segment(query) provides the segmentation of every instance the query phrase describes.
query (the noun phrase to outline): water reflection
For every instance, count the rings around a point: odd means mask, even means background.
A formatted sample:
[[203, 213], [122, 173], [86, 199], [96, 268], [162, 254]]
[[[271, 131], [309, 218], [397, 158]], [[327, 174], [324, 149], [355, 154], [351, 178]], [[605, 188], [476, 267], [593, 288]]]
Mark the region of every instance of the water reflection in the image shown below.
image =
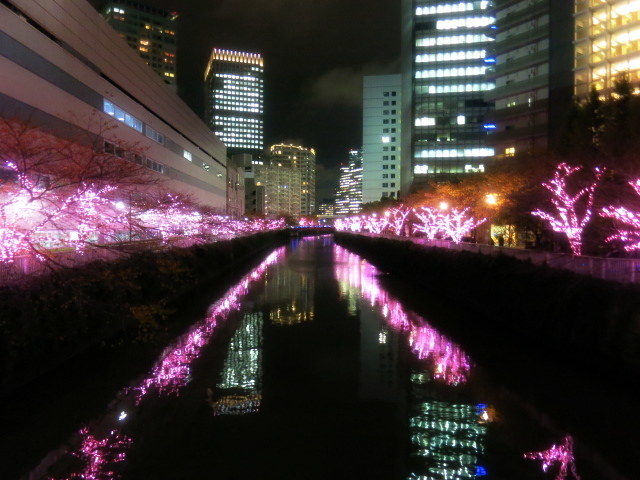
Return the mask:
[[[356, 315], [360, 297], [370, 306], [379, 309], [390, 329], [407, 334], [412, 354], [423, 363], [424, 370], [416, 370], [411, 374], [410, 396], [411, 400], [409, 424], [412, 459], [408, 478], [424, 480], [439, 478], [466, 480], [473, 479], [486, 475], [486, 469], [479, 464], [479, 460], [484, 451], [483, 444], [487, 429], [486, 424], [490, 419], [486, 405], [455, 403], [435, 399], [431, 381], [443, 382], [449, 389], [467, 382], [471, 368], [471, 361], [461, 348], [439, 333], [423, 318], [413, 312], [406, 310], [400, 302], [383, 289], [379, 281], [379, 273], [375, 267], [342, 247], [334, 246], [335, 274], [340, 286], [341, 295], [347, 300], [350, 313]], [[388, 341], [388, 331], [383, 327], [379, 332], [378, 342], [385, 345]]]
[[[358, 299], [361, 295], [373, 307], [379, 308], [390, 327], [402, 332], [408, 332], [411, 349], [417, 358], [429, 364], [434, 379], [439, 379], [450, 385], [455, 385], [466, 382], [470, 369], [470, 359], [458, 346], [439, 333], [417, 314], [407, 311], [399, 301], [393, 298], [381, 287], [378, 279], [379, 273], [375, 267], [349, 251], [339, 246], [335, 246], [334, 251], [336, 277], [340, 284], [341, 293], [348, 301], [350, 313], [355, 314]], [[387, 333], [382, 329], [379, 334], [380, 343], [384, 343]]]
[[209, 391], [210, 403], [215, 415], [237, 415], [258, 412], [262, 397], [262, 334], [263, 322], [262, 313], [246, 313], [242, 322], [232, 337], [225, 361], [221, 380], [217, 385], [219, 399], [213, 400], [214, 396], [213, 392]]
[[575, 464], [573, 439], [570, 435], [566, 435], [563, 440], [563, 443], [559, 445], [553, 445], [548, 449], [538, 452], [532, 452], [524, 454], [525, 459], [542, 460], [542, 470], [546, 473], [551, 465], [559, 465], [559, 470], [554, 480], [564, 480], [570, 478], [577, 480], [581, 480], [577, 472]]
[[[278, 262], [286, 251], [284, 247], [276, 250], [232, 288], [218, 301], [211, 306], [206, 317], [195, 325], [172, 345], [166, 349], [151, 370], [150, 375], [131, 387], [125, 388], [111, 405], [111, 413], [90, 427], [86, 426], [79, 431], [79, 448], [69, 452], [70, 456], [82, 460], [81, 471], [57, 478], [62, 479], [110, 479], [121, 478], [113, 468], [115, 464], [126, 460], [127, 451], [134, 441], [131, 437], [122, 434], [119, 425], [130, 416], [137, 406], [152, 392], [156, 395], [178, 395], [180, 391], [190, 380], [191, 364], [198, 358], [218, 327], [232, 312], [241, 309], [240, 301], [252, 285], [262, 279], [268, 267]], [[225, 366], [227, 374], [219, 386], [223, 390], [238, 385], [246, 395], [236, 403], [232, 397], [222, 398], [212, 408], [219, 413], [236, 412], [259, 405], [259, 369], [257, 361], [258, 348], [243, 348], [247, 338], [251, 344], [259, 344], [259, 329], [263, 319], [250, 317], [245, 321], [233, 343]]]

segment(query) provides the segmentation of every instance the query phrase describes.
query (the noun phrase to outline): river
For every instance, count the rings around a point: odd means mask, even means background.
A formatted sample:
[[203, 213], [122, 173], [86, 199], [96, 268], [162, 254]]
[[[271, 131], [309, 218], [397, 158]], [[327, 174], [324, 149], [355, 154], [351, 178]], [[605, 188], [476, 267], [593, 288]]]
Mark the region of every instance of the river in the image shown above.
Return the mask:
[[79, 420], [76, 434], [51, 445], [51, 452], [23, 479], [82, 479], [349, 479], [596, 479], [623, 479], [604, 458], [526, 400], [490, 380], [490, 372], [484, 371], [463, 348], [389, 292], [388, 279], [360, 257], [333, 243], [331, 236], [294, 239], [291, 244], [274, 251], [215, 303], [166, 349], [148, 372], [124, 386], [114, 398], [104, 398], [104, 415]]

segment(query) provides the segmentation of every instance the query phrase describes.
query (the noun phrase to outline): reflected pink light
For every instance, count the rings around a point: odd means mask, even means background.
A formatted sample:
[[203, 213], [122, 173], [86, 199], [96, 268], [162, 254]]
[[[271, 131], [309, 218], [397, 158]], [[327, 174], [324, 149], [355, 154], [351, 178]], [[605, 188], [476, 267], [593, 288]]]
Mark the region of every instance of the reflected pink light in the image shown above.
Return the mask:
[[433, 363], [433, 378], [442, 380], [450, 385], [454, 385], [466, 382], [470, 371], [470, 359], [458, 346], [439, 333], [422, 318], [412, 312], [407, 312], [399, 301], [395, 300], [381, 287], [377, 277], [379, 273], [377, 269], [357, 255], [337, 245], [334, 248], [335, 270], [338, 281], [360, 291], [364, 299], [369, 302], [371, 306], [380, 308], [383, 316], [389, 325], [396, 330], [409, 332], [409, 340], [412, 351], [420, 359]]
[[136, 392], [136, 403], [140, 402], [150, 390], [154, 389], [160, 394], [177, 394], [182, 387], [188, 383], [190, 375], [190, 365], [200, 354], [202, 349], [209, 341], [219, 322], [225, 320], [231, 312], [240, 308], [240, 298], [246, 294], [251, 284], [261, 278], [269, 266], [277, 262], [284, 253], [285, 248], [281, 247], [270, 254], [261, 264], [248, 274], [220, 300], [210, 307], [207, 317], [196, 325], [176, 342], [173, 346], [166, 349], [161, 358], [152, 369], [150, 376], [146, 378], [132, 389]]
[[99, 440], [89, 433], [89, 428], [85, 427], [79, 432], [82, 437], [81, 448], [72, 454], [86, 462], [86, 466], [81, 472], [72, 474], [64, 479], [103, 480], [116, 478], [116, 473], [112, 470], [113, 464], [122, 462], [126, 460], [126, 452], [130, 448], [132, 441], [129, 437], [123, 435], [117, 430], [112, 430], [104, 439]]
[[573, 438], [569, 435], [565, 435], [562, 445], [552, 445], [549, 449], [542, 451], [525, 453], [524, 458], [536, 460], [542, 460], [542, 469], [545, 473], [551, 465], [558, 463], [560, 468], [554, 480], [563, 480], [567, 479], [570, 473], [575, 480], [580, 480], [580, 476], [577, 474], [573, 449]]

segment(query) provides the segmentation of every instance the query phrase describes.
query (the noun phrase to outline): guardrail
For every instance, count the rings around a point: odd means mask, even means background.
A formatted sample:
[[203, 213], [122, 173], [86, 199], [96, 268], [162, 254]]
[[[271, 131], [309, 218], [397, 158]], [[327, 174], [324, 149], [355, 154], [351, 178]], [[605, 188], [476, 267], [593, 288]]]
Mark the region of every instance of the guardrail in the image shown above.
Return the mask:
[[583, 256], [534, 250], [467, 243], [456, 243], [445, 240], [429, 240], [424, 238], [406, 237], [400, 237], [392, 235], [381, 235], [365, 234], [369, 236], [380, 236], [391, 239], [409, 241], [413, 243], [430, 247], [446, 248], [450, 250], [465, 251], [490, 255], [507, 255], [523, 261], [527, 261], [537, 265], [546, 265], [550, 267], [572, 271], [576, 273], [602, 279], [624, 283], [640, 283], [640, 258], [610, 258]]

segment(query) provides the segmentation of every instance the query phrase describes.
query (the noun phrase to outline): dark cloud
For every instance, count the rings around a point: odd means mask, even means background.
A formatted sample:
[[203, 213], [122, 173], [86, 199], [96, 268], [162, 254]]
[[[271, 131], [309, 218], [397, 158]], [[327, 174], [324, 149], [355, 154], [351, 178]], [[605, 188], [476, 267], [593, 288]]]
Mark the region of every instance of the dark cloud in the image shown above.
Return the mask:
[[339, 166], [326, 167], [322, 164], [318, 164], [316, 170], [316, 196], [318, 203], [327, 198], [333, 198], [338, 185], [339, 171]]

